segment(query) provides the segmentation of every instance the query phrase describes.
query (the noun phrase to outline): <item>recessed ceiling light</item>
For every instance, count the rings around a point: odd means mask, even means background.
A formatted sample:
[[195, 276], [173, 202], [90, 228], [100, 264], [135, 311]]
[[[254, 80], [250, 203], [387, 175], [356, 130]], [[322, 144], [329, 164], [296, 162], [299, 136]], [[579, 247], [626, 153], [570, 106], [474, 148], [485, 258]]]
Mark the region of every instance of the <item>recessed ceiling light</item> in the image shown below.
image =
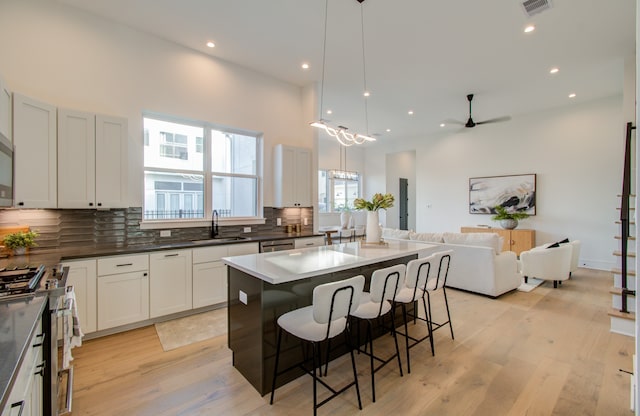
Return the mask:
[[210, 48], [214, 48], [215, 46], [214, 42], [210, 41], [206, 43], [206, 46]]
[[306, 63], [302, 63], [301, 68], [307, 70], [305, 69], [309, 69], [309, 67], [310, 67], [308, 63], [304, 62]]
[[555, 67], [553, 68], [549, 71], [550, 73], [551, 74], [555, 74], [559, 72], [559, 68]]
[[330, 115], [331, 113], [332, 115], [332, 110], [330, 109], [329, 109], [325, 112]]
[[368, 91], [366, 91], [362, 94], [366, 97], [369, 97], [370, 96], [370, 92]]
[[572, 98], [576, 97], [576, 94], [575, 93], [571, 93], [567, 96], [570, 98]]
[[387, 128], [386, 131], [387, 132], [391, 132], [391, 129]]
[[441, 123], [440, 126], [441, 127], [445, 127], [445, 123]]
[[530, 33], [534, 31], [535, 30], [535, 26], [533, 25], [529, 25], [525, 27], [524, 32], [526, 33]]
[[414, 111], [413, 110], [409, 110], [408, 113], [409, 115], [413, 115], [414, 113]]

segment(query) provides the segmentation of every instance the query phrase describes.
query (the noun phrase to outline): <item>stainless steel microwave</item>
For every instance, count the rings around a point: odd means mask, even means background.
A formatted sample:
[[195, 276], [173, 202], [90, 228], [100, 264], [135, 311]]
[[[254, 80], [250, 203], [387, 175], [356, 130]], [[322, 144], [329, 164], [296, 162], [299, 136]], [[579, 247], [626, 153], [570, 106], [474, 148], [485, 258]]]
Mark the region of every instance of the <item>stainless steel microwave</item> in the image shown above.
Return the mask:
[[13, 147], [10, 141], [0, 133], [0, 207], [11, 207], [13, 204], [13, 188], [14, 156]]

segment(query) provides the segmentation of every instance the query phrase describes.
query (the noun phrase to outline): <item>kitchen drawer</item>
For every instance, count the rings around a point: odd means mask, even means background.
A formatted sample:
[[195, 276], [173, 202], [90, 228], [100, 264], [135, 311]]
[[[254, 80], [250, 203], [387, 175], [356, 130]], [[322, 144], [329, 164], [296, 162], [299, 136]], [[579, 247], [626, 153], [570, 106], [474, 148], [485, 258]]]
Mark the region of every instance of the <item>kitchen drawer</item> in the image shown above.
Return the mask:
[[129, 255], [125, 256], [121, 256], [102, 258], [98, 258], [97, 265], [98, 276], [126, 273], [138, 271], [144, 271], [149, 269], [149, 259], [148, 255]]
[[304, 248], [321, 246], [325, 246], [325, 240], [324, 236], [314, 236], [316, 237], [298, 238], [294, 240], [294, 246], [296, 249], [300, 248]]
[[246, 243], [244, 244], [233, 244], [228, 246], [228, 256], [236, 256], [250, 254], [259, 254], [259, 247], [258, 243]]
[[227, 245], [220, 245], [218, 246], [214, 246], [197, 248], [193, 249], [192, 260], [193, 264], [203, 263], [220, 260], [222, 257], [226, 257], [228, 254], [228, 250]]

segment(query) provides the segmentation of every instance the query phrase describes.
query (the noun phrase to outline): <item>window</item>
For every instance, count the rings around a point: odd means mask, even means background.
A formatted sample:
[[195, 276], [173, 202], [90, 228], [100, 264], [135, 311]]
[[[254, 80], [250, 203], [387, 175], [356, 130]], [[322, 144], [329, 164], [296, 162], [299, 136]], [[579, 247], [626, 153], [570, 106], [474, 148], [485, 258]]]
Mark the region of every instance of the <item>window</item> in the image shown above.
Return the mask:
[[259, 195], [260, 189], [259, 164], [259, 135], [219, 128], [209, 123], [198, 123], [171, 121], [156, 117], [144, 117], [144, 163], [145, 171], [144, 220], [209, 219], [214, 208], [221, 217], [258, 217], [261, 210]]
[[318, 177], [318, 200], [319, 212], [326, 213], [338, 211], [339, 207], [346, 206], [353, 208], [354, 200], [360, 196], [360, 176], [357, 172], [353, 172], [333, 170], [320, 170]]

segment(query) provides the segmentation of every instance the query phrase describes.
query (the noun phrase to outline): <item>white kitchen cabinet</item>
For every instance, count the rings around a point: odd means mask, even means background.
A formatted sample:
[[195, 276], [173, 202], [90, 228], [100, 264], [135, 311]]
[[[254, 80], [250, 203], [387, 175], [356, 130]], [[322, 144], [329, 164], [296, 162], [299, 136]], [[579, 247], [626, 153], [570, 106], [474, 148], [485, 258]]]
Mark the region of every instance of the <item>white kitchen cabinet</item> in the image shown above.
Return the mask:
[[149, 284], [150, 296], [150, 317], [153, 318], [187, 310], [192, 309], [193, 305], [192, 270], [192, 255], [191, 250], [177, 250], [173, 251], [165, 251], [154, 253], [149, 256], [150, 260], [150, 280]]
[[284, 207], [308, 207], [312, 205], [311, 184], [311, 149], [292, 147], [279, 144], [274, 147], [274, 206], [279, 208]]
[[296, 238], [294, 241], [294, 248], [298, 249], [301, 248], [305, 248], [319, 246], [324, 246], [325, 244], [324, 236], [313, 236], [315, 237]]
[[149, 319], [149, 255], [125, 255], [97, 259], [98, 279], [98, 285], [97, 289], [98, 297], [97, 329], [101, 330], [137, 322]]
[[77, 312], [81, 328], [84, 334], [88, 334], [97, 330], [97, 268], [96, 259], [90, 260], [82, 260], [65, 262], [60, 265], [63, 267], [69, 267], [69, 271], [67, 279], [67, 286], [73, 286], [76, 299]]
[[96, 163], [95, 167], [96, 183], [96, 206], [104, 208], [126, 208], [128, 204], [127, 192], [128, 188], [128, 122], [126, 118], [96, 115]]
[[127, 154], [127, 119], [104, 116], [61, 108], [58, 112], [58, 208], [121, 208], [127, 206], [126, 190]]
[[259, 248], [258, 243], [243, 243], [229, 245], [205, 247], [193, 249], [193, 308], [197, 308], [222, 303], [227, 301], [227, 266], [220, 260], [224, 257], [259, 253]]
[[4, 80], [0, 76], [0, 134], [12, 142], [12, 95], [10, 90], [8, 86]]
[[43, 376], [44, 372], [39, 371], [46, 365], [43, 355], [43, 346], [41, 339], [43, 335], [42, 326], [42, 319], [36, 325], [36, 330], [29, 342], [29, 346], [24, 353], [24, 357], [13, 385], [10, 392], [7, 392], [8, 396], [7, 403], [2, 411], [2, 416], [41, 416], [43, 413]]
[[13, 140], [15, 148], [14, 159], [14, 165], [15, 205], [20, 208], [57, 208], [57, 157], [56, 134], [56, 107], [19, 94], [13, 94]]

